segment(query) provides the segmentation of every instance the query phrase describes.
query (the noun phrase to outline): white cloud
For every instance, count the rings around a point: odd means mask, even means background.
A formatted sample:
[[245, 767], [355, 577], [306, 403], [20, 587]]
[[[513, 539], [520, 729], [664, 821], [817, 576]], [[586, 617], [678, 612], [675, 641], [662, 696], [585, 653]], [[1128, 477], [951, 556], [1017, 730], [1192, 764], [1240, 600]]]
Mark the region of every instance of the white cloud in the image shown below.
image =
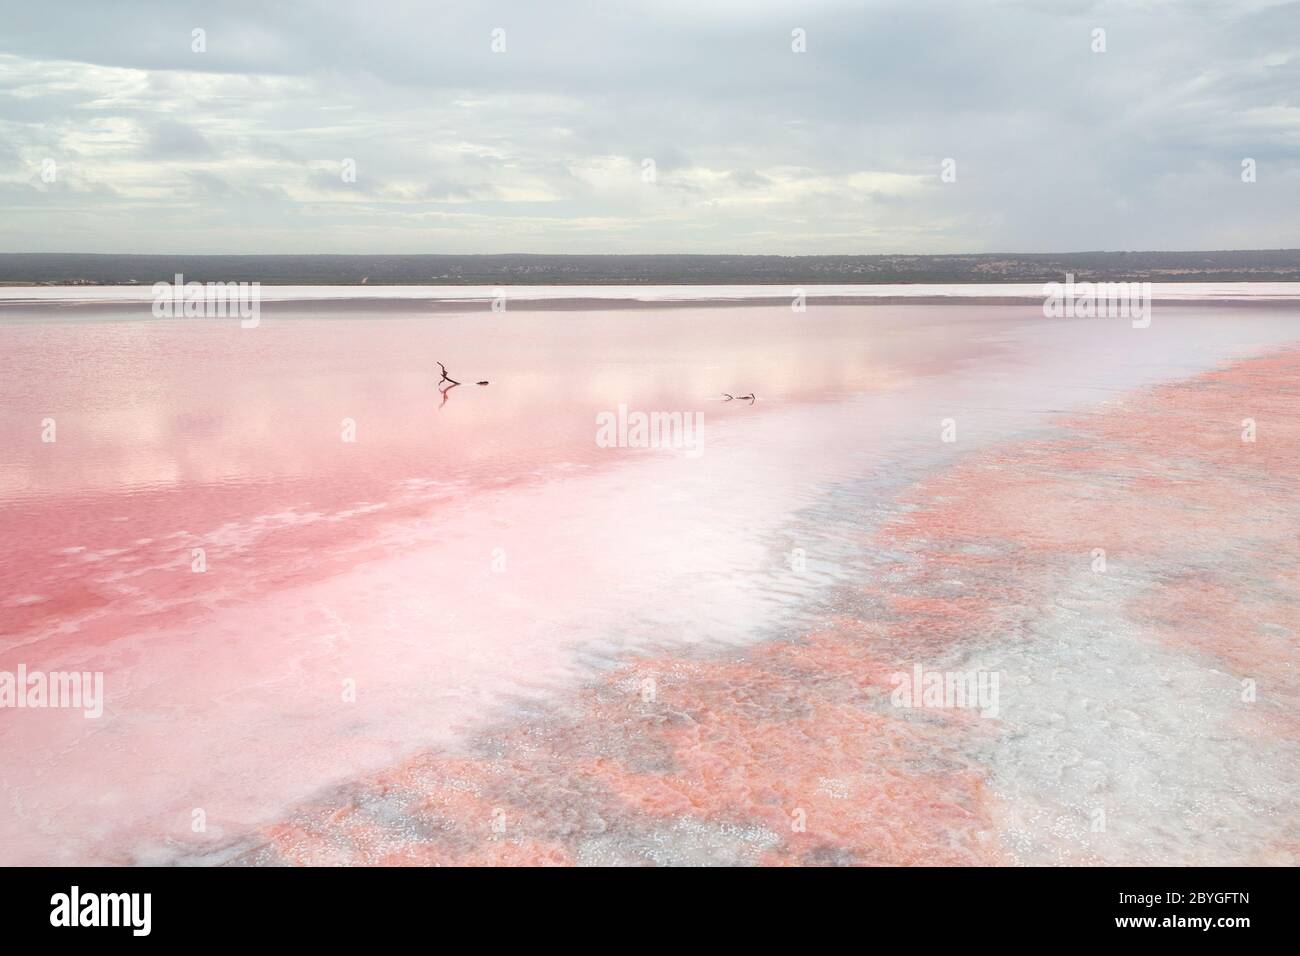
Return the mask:
[[[0, 251], [172, 251], [205, 252], [898, 252], [1221, 247], [1298, 245], [1297, 226], [1275, 214], [1300, 199], [1300, 4], [1242, 3], [882, 3], [628, 3], [616, 10], [569, 0], [548, 3], [332, 5], [306, 22], [274, 4], [238, 2], [212, 6], [139, 1], [18, 8], [0, 41]], [[1244, 155], [1260, 161], [1260, 180], [1244, 193], [1236, 172]], [[501, 24], [509, 34], [509, 53], [492, 55], [488, 31]], [[1108, 53], [1089, 52], [1090, 29], [1104, 20]], [[808, 30], [808, 53], [792, 53], [788, 33], [796, 25]], [[206, 54], [190, 51], [190, 30], [201, 23], [209, 34]], [[957, 182], [939, 182], [939, 162], [957, 159]], [[57, 160], [59, 182], [41, 182], [41, 162]], [[345, 158], [356, 163], [355, 184], [339, 176]], [[642, 180], [645, 158], [656, 161], [655, 183]]]

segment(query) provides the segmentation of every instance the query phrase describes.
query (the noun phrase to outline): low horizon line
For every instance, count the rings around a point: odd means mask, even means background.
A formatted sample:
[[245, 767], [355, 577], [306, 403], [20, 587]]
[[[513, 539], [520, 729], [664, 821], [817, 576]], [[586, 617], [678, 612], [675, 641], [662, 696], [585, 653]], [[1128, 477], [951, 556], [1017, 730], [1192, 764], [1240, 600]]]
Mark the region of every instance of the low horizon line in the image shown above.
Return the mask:
[[543, 253], [531, 252], [273, 252], [210, 253], [206, 252], [70, 252], [64, 251], [0, 252], [0, 257], [66, 256], [131, 257], [300, 257], [331, 257], [342, 258], [414, 256], [476, 258], [504, 257], [525, 258], [645, 258], [649, 257], [696, 258], [770, 258], [801, 259], [828, 258], [876, 258], [909, 257], [914, 258], [993, 257], [1006, 256], [1021, 257], [1142, 254], [1147, 255], [1169, 254], [1276, 253], [1300, 253], [1300, 246], [1286, 247], [1159, 249], [1093, 249], [1039, 252], [1000, 251], [996, 252], [940, 252], [926, 253], [904, 252], [871, 253], [851, 252], [811, 253], [690, 253], [644, 252], [598, 253], [566, 252]]

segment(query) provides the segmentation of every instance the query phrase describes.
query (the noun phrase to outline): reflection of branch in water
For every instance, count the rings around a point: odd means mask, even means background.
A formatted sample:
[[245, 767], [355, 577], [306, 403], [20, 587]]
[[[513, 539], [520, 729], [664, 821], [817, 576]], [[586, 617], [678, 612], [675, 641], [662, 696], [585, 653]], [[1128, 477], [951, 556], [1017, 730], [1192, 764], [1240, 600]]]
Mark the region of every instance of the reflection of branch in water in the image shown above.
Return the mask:
[[728, 393], [722, 393], [725, 401], [731, 401], [736, 399], [743, 400], [748, 400], [751, 406], [753, 405], [756, 400], [756, 396], [752, 393], [739, 396], [733, 396]]
[[[449, 391], [453, 388], [463, 384], [450, 376], [445, 366], [440, 362], [436, 362], [439, 366], [441, 370], [441, 378], [438, 384], [439, 390], [443, 397], [442, 402], [439, 407], [440, 409], [447, 403]], [[485, 380], [474, 383], [480, 386], [485, 386], [489, 385], [489, 381]], [[448, 383], [444, 388], [443, 383]]]

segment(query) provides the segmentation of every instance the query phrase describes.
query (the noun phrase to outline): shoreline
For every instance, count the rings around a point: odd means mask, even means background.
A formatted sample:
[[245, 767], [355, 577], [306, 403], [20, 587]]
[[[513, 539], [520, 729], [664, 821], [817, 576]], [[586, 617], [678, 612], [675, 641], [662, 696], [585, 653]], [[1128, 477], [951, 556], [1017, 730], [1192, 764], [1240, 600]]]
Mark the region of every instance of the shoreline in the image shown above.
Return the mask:
[[[532, 311], [619, 311], [637, 309], [722, 308], [791, 306], [797, 294], [803, 296], [804, 307], [953, 306], [1042, 307], [1045, 295], [1042, 285], [973, 283], [944, 285], [810, 285], [789, 287], [784, 295], [771, 294], [769, 285], [581, 286], [560, 285], [528, 286], [258, 286], [256, 291], [261, 308], [283, 312], [365, 309], [369, 311], [408, 312], [415, 308], [434, 313], [464, 312], [478, 309]], [[103, 312], [136, 313], [152, 305], [153, 295], [143, 286], [0, 286], [0, 319], [15, 312], [39, 313], [92, 309]], [[1151, 283], [1151, 306], [1262, 306], [1273, 307], [1300, 306], [1300, 282], [1232, 282], [1224, 283]]]

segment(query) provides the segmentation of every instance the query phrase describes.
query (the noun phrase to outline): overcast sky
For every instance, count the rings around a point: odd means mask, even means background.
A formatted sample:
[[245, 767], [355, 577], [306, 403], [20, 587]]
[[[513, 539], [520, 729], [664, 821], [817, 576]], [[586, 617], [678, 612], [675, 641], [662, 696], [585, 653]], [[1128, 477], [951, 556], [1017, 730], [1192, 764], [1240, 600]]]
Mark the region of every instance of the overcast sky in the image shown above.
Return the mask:
[[[770, 0], [439, 2], [223, 2], [64, 0], [56, 4], [0, 0], [0, 251], [203, 253], [346, 252], [647, 252], [842, 253], [1300, 247], [1300, 4], [1259, 0], [950, 2], [777, 2]], [[1245, 158], [1256, 160], [1257, 182], [1241, 182]], [[806, 31], [806, 53], [792, 50], [795, 29]], [[1093, 52], [1096, 28], [1105, 29], [1105, 53]], [[948, 158], [955, 160], [955, 182], [941, 176]], [[504, 53], [492, 50], [497, 29], [504, 31]], [[355, 161], [355, 182], [343, 181], [348, 159]], [[201, 27], [207, 50], [192, 49]]]

